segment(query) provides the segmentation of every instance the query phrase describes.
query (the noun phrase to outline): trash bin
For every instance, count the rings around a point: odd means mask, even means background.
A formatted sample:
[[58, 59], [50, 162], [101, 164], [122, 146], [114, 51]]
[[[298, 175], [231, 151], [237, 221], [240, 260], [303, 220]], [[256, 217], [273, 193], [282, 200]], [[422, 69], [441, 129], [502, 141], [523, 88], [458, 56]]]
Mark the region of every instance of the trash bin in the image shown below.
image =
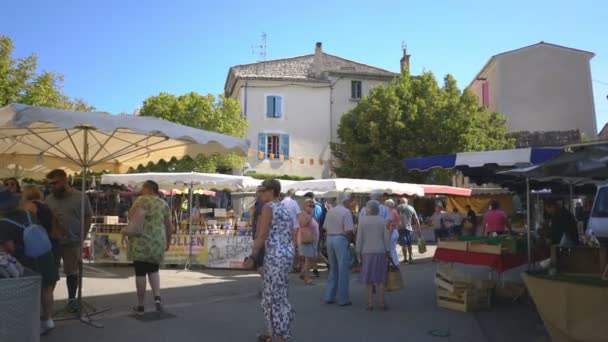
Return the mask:
[[41, 277], [30, 271], [24, 277], [18, 278], [0, 278], [0, 341], [40, 342], [40, 305]]

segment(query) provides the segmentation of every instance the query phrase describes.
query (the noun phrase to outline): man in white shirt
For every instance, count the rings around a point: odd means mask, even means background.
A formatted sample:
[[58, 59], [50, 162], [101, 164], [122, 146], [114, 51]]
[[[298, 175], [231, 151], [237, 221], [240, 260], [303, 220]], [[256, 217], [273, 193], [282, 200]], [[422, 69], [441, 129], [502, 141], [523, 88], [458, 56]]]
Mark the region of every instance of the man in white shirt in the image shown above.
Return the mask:
[[297, 229], [299, 226], [298, 217], [301, 212], [300, 206], [299, 205], [297, 201], [293, 199], [295, 192], [294, 190], [288, 190], [285, 197], [281, 202], [282, 203], [288, 208], [292, 215], [293, 224], [292, 229]]

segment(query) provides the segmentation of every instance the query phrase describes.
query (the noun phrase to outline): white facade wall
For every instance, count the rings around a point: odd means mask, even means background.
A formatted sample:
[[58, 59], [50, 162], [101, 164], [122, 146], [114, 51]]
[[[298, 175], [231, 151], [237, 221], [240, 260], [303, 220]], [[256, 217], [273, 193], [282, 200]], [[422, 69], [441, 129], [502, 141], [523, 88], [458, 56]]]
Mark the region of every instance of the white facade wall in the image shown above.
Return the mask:
[[[332, 77], [329, 83], [315, 83], [250, 80], [238, 80], [232, 96], [239, 101], [249, 124], [247, 135], [255, 154], [248, 158], [248, 168], [244, 172], [253, 171], [260, 173], [285, 174], [319, 178], [332, 177], [327, 160], [331, 159], [330, 140], [337, 141], [337, 128], [342, 114], [354, 108], [359, 101], [351, 99], [351, 80], [362, 80], [362, 96], [368, 95], [371, 89], [377, 85], [389, 83], [385, 81], [360, 79], [351, 77]], [[278, 156], [273, 160], [266, 159], [260, 160], [258, 153], [259, 133], [282, 135], [289, 135], [289, 153], [297, 159], [292, 163], [287, 159], [281, 162]], [[283, 118], [266, 118], [266, 97], [269, 95], [282, 97]], [[310, 165], [310, 159], [314, 159], [314, 165]], [[300, 158], [305, 158], [303, 165]], [[324, 160], [321, 166], [319, 160]]]
[[351, 98], [351, 81], [362, 81], [362, 92], [363, 96], [369, 95], [372, 88], [381, 85], [388, 85], [388, 81], [358, 78], [355, 76], [342, 77], [332, 76], [330, 79], [332, 85], [332, 90], [331, 94], [332, 100], [331, 124], [332, 130], [332, 141], [334, 142], [338, 141], [337, 131], [342, 115], [356, 107], [358, 100]]
[[[497, 56], [492, 70], [481, 75], [490, 81], [490, 109], [495, 110], [507, 117], [509, 131], [564, 131], [577, 129], [592, 138], [597, 136], [597, 128], [593, 98], [590, 67], [590, 55], [583, 52], [547, 45], [538, 45]], [[478, 96], [481, 104], [481, 81], [475, 81], [471, 88]]]
[[[327, 163], [319, 166], [319, 159], [328, 160], [330, 155], [329, 145], [330, 133], [329, 127], [330, 97], [329, 84], [317, 83], [306, 84], [302, 83], [291, 83], [276, 81], [247, 81], [247, 90], [245, 91], [244, 82], [239, 80], [233, 96], [239, 100], [249, 123], [247, 137], [251, 142], [251, 148], [255, 151], [254, 155], [247, 159], [250, 167], [247, 171], [254, 171], [258, 173], [287, 174], [320, 178], [329, 177], [329, 169]], [[281, 162], [278, 156], [273, 160], [266, 159], [260, 160], [258, 154], [258, 139], [260, 133], [273, 134], [289, 134], [289, 155], [297, 158], [292, 164], [287, 159]], [[266, 118], [266, 95], [277, 95], [283, 97], [283, 118]], [[305, 164], [301, 164], [299, 158], [305, 158]], [[314, 158], [314, 165], [310, 165], [310, 158]]]

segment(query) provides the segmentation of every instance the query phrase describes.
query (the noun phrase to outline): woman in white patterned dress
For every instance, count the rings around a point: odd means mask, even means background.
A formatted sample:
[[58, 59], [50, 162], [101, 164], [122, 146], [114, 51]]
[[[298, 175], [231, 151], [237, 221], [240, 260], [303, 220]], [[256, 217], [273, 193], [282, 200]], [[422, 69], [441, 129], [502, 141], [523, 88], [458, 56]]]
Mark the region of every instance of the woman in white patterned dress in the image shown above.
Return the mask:
[[281, 189], [280, 184], [276, 179], [263, 181], [261, 188], [261, 199], [265, 204], [257, 225], [257, 231], [252, 254], [245, 262], [245, 268], [255, 268], [255, 260], [258, 260], [258, 254], [265, 249], [263, 278], [264, 284], [261, 305], [265, 316], [267, 334], [258, 335], [258, 341], [270, 342], [279, 341], [285, 341], [291, 337], [290, 325], [294, 317], [293, 311], [288, 299], [288, 279], [294, 256], [294, 248], [292, 240], [293, 230], [293, 221], [289, 209], [278, 200]]

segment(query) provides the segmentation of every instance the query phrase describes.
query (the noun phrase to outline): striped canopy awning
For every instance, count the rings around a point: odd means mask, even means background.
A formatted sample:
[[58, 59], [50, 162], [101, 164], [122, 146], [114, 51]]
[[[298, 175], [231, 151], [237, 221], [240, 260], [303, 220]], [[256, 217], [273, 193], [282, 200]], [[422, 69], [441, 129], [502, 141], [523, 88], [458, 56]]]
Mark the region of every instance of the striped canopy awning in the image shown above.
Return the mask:
[[460, 169], [488, 167], [500, 167], [511, 168], [515, 166], [524, 166], [537, 165], [547, 161], [555, 157], [560, 154], [561, 148], [524, 148], [520, 149], [516, 149], [474, 152], [465, 152], [453, 154], [431, 156], [425, 157], [403, 159], [404, 168], [411, 170], [426, 171], [434, 168], [453, 169]]

